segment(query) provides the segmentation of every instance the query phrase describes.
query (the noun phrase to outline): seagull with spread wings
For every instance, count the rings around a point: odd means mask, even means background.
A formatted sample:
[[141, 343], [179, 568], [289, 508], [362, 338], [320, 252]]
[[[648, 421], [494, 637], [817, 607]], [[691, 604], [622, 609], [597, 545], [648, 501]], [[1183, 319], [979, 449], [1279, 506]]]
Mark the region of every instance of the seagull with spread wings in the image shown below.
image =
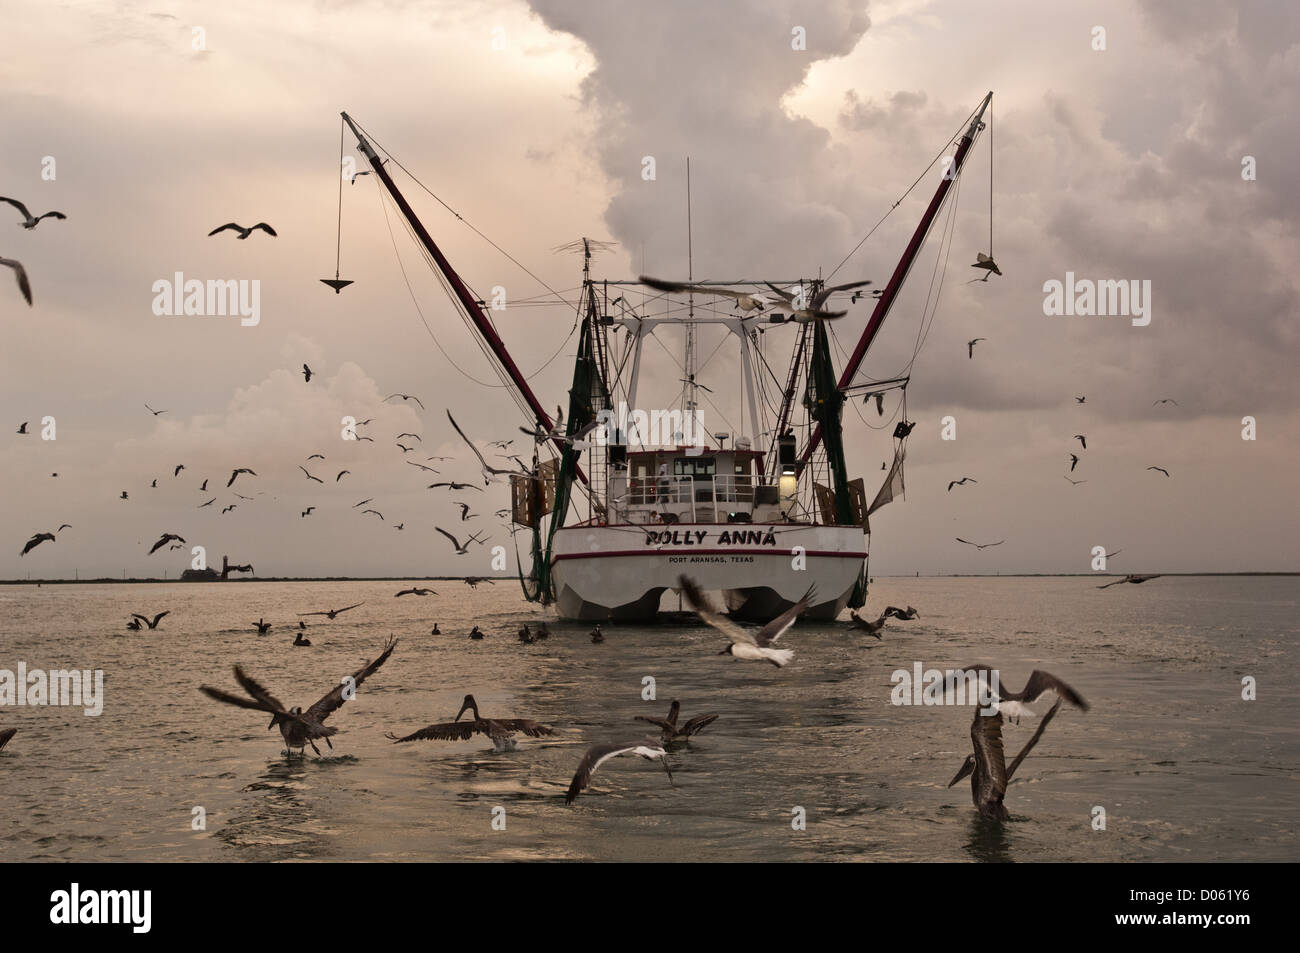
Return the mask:
[[26, 271], [22, 263], [16, 260], [0, 257], [0, 266], [12, 268], [14, 272], [20, 292], [30, 307], [33, 303], [33, 297], [30, 282]]
[[435, 526], [435, 530], [451, 541], [456, 550], [457, 555], [462, 555], [467, 554], [469, 545], [476, 542], [481, 544], [487, 541], [478, 538], [478, 534], [473, 534], [467, 539], [463, 545], [458, 541], [456, 537], [439, 527]]
[[671, 785], [672, 779], [671, 771], [667, 760], [667, 752], [662, 746], [649, 739], [645, 740], [619, 743], [599, 743], [591, 746], [585, 753], [565, 795], [565, 804], [572, 804], [577, 797], [590, 783], [592, 776], [601, 765], [612, 758], [626, 754], [633, 754], [648, 761], [661, 760], [668, 775]]
[[1005, 542], [1005, 539], [994, 543], [984, 544], [979, 544], [960, 538], [954, 538], [959, 542], [969, 545], [975, 546], [979, 550], [999, 545]]
[[58, 211], [50, 211], [34, 217], [23, 202], [16, 199], [0, 196], [0, 202], [6, 202], [14, 206], [23, 217], [25, 221], [18, 223], [24, 228], [30, 230], [35, 228], [39, 222], [47, 217], [58, 220], [65, 220], [67, 215]]
[[243, 240], [248, 239], [254, 230], [262, 230], [273, 237], [277, 236], [275, 230], [265, 222], [260, 222], [250, 227], [246, 228], [234, 222], [230, 222], [214, 229], [208, 233], [208, 238], [226, 230], [234, 230], [238, 232], [238, 239]]
[[731, 644], [719, 654], [729, 654], [736, 658], [746, 660], [767, 661], [779, 667], [786, 665], [794, 656], [793, 650], [772, 647], [807, 608], [815, 595], [815, 588], [810, 586], [801, 599], [756, 632], [752, 632], [733, 622], [714, 608], [694, 581], [683, 574], [678, 580], [680, 588], [702, 620], [722, 633], [730, 640]]
[[733, 310], [738, 309], [747, 312], [765, 309], [762, 299], [752, 294], [731, 289], [689, 283], [673, 282], [642, 275], [638, 279], [640, 283], [659, 291], [672, 294], [696, 294], [704, 296], [719, 296], [734, 300]]
[[299, 613], [300, 616], [322, 615], [326, 616], [332, 621], [337, 615], [365, 604], [365, 602], [360, 603], [348, 606], [338, 609], [333, 609], [322, 611], [317, 611], [306, 613]]

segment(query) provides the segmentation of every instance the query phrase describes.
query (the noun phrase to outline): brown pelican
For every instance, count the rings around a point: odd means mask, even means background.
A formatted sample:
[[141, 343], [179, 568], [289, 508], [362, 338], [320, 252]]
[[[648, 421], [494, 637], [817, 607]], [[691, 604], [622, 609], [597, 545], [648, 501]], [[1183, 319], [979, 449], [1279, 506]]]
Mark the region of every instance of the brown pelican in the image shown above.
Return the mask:
[[47, 532], [34, 534], [26, 543], [19, 555], [24, 556], [30, 551], [45, 541], [55, 541], [56, 537], [54, 533]]
[[337, 615], [363, 605], [364, 602], [337, 609], [333, 609], [299, 614], [300, 616], [323, 615], [327, 616], [332, 621]]
[[518, 638], [520, 642], [527, 644], [533, 644], [537, 641], [531, 633], [526, 623], [518, 632]]
[[305, 382], [309, 383], [313, 373], [309, 367], [305, 362], [302, 366], [303, 370], [302, 371], [305, 381]]
[[58, 211], [50, 211], [37, 216], [32, 215], [24, 203], [16, 199], [0, 196], [0, 202], [6, 202], [14, 206], [24, 217], [24, 221], [19, 224], [26, 229], [34, 229], [41, 220], [48, 217], [60, 220], [66, 219], [66, 215]]
[[208, 233], [209, 238], [225, 230], [232, 229], [240, 233], [237, 237], [241, 240], [245, 240], [251, 235], [253, 231], [259, 229], [264, 231], [272, 237], [276, 237], [277, 235], [273, 228], [266, 223], [261, 222], [247, 228], [232, 222], [218, 227]]
[[485, 636], [476, 624], [469, 635], [469, 638], [473, 640], [482, 640]]
[[600, 625], [598, 623], [590, 634], [591, 642], [594, 644], [604, 643], [605, 639], [601, 631]]
[[394, 598], [412, 594], [422, 596], [426, 596], [432, 594], [437, 594], [435, 590], [425, 588], [414, 587], [402, 590], [395, 594]]
[[267, 634], [272, 627], [272, 623], [266, 623], [263, 618], [259, 618], [259, 622], [252, 624], [256, 627], [258, 636], [263, 636]]
[[8, 729], [0, 730], [0, 749], [3, 749], [16, 733], [17, 729], [15, 728], [10, 728]]
[[689, 602], [705, 622], [717, 629], [731, 640], [731, 644], [719, 654], [730, 654], [738, 659], [767, 661], [781, 668], [795, 656], [793, 650], [773, 648], [773, 644], [787, 631], [807, 608], [815, 594], [815, 587], [810, 587], [801, 599], [790, 608], [755, 633], [750, 632], [719, 613], [712, 607], [694, 581], [682, 574], [678, 581]]
[[1140, 584], [1155, 578], [1159, 578], [1160, 574], [1149, 574], [1145, 575], [1129, 574], [1123, 578], [1097, 587], [1101, 589], [1107, 588], [1111, 586], [1125, 583]]
[[601, 743], [593, 745], [587, 750], [578, 767], [565, 796], [565, 804], [572, 804], [580, 792], [588, 786], [592, 775], [603, 763], [611, 758], [630, 753], [651, 761], [657, 759], [661, 760], [667, 773], [671, 784], [672, 776], [668, 763], [666, 750], [651, 739], [620, 743]]
[[[974, 749], [947, 787], [951, 787], [963, 778], [970, 774], [973, 803], [983, 817], [1005, 822], [1009, 817], [1003, 803], [1007, 787], [1020, 764], [1037, 743], [1046, 727], [1065, 700], [1086, 711], [1089, 705], [1073, 688], [1049, 673], [1035, 669], [1021, 692], [1014, 693], [999, 689], [995, 714], [983, 715], [981, 707], [976, 708], [970, 732]], [[1003, 712], [1017, 720], [1023, 714], [1032, 714], [1024, 705], [1034, 701], [1048, 691], [1053, 691], [1060, 697], [1043, 718], [1034, 734], [1008, 767], [1004, 759], [1002, 733]], [[989, 666], [969, 666], [968, 671], [991, 671]]]
[[495, 580], [483, 577], [466, 576], [463, 581], [473, 589], [476, 589], [478, 584], [485, 582], [491, 584], [495, 584]]
[[442, 634], [440, 630], [437, 622], [436, 621], [433, 628], [431, 631], [431, 635], [438, 635]]
[[900, 620], [913, 620], [918, 618], [918, 611], [909, 605], [905, 611], [893, 606], [889, 606], [884, 610], [883, 617], [893, 617]]
[[[491, 739], [497, 751], [512, 750], [517, 746], [512, 736], [520, 732], [530, 737], [538, 737], [553, 733], [551, 728], [528, 719], [485, 719], [481, 717], [473, 695], [467, 694], [464, 698], [461, 708], [453, 722], [433, 724], [403, 737], [390, 733], [386, 735], [396, 743], [424, 740], [469, 740], [475, 733], [485, 735]], [[461, 722], [460, 718], [467, 710], [473, 712], [474, 719]]]
[[132, 618], [139, 620], [147, 625], [150, 630], [156, 629], [161, 619], [170, 613], [170, 609], [156, 614], [151, 620], [148, 616], [136, 613], [132, 613]]
[[863, 618], [855, 611], [851, 611], [850, 615], [855, 629], [860, 629], [875, 637], [879, 640], [882, 640], [880, 633], [884, 626], [885, 619], [888, 617], [888, 613], [882, 613], [875, 622]]
[[546, 622], [542, 622], [538, 626], [535, 633], [535, 639], [539, 641], [549, 639], [551, 633]]
[[661, 719], [645, 716], [635, 716], [636, 720], [644, 721], [660, 727], [662, 733], [661, 740], [664, 745], [677, 741], [683, 741], [701, 731], [720, 716], [714, 713], [693, 717], [679, 727], [677, 723], [681, 704], [677, 700], [673, 700], [666, 718]]
[[133, 618], [127, 623], [126, 627], [128, 630], [135, 631], [142, 629], [141, 623], [137, 618]]
[[236, 706], [271, 713], [273, 717], [268, 728], [278, 726], [286, 743], [288, 755], [296, 747], [305, 755], [305, 745], [310, 744], [316, 753], [320, 754], [315, 740], [324, 739], [332, 750], [329, 738], [339, 730], [323, 725], [324, 720], [352, 696], [364, 680], [380, 668], [392, 653], [398, 640], [391, 638], [382, 654], [342, 681], [304, 712], [299, 706], [289, 710], [260, 684], [244, 673], [240, 666], [234, 666], [235, 678], [251, 698], [246, 698], [207, 686], [201, 686], [200, 690], [213, 699]]
[[300, 630], [296, 635], [295, 640], [291, 645], [301, 647], [310, 647], [312, 644], [310, 640], [306, 638]]

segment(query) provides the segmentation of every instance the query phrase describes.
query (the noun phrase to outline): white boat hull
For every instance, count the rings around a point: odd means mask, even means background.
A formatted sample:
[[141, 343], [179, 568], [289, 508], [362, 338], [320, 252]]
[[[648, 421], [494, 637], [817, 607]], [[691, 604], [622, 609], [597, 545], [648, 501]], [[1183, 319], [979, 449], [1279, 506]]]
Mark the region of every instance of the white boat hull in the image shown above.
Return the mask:
[[689, 574], [705, 591], [721, 591], [733, 616], [752, 621], [768, 621], [802, 598], [811, 585], [817, 592], [806, 616], [810, 618], [833, 619], [846, 607], [867, 556], [861, 527], [760, 524], [686, 523], [669, 526], [620, 525], [565, 527], [555, 533], [551, 569], [560, 618], [583, 621], [632, 621], [652, 619], [659, 610], [662, 593], [679, 589], [678, 577]]

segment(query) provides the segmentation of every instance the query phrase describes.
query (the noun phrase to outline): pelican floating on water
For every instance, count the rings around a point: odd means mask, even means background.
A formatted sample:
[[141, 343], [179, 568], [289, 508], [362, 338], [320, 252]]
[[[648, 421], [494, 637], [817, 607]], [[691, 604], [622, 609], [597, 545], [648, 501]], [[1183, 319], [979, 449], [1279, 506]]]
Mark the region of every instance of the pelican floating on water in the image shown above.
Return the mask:
[[0, 730], [0, 749], [3, 749], [6, 745], [16, 733], [17, 729], [15, 728], [10, 728], [8, 729]]
[[691, 718], [679, 727], [677, 723], [681, 705], [677, 700], [673, 700], [666, 718], [661, 719], [645, 716], [635, 716], [635, 720], [641, 720], [660, 727], [662, 733], [661, 740], [665, 745], [678, 741], [683, 741], [700, 732], [719, 717], [716, 712]]
[[[974, 753], [968, 756], [948, 787], [970, 774], [973, 803], [983, 817], [1005, 822], [1009, 817], [1003, 803], [1007, 787], [1020, 764], [1040, 739], [1047, 725], [1066, 700], [1085, 711], [1089, 708], [1087, 702], [1069, 685], [1047, 672], [1033, 670], [1023, 691], [1016, 693], [1000, 690], [994, 715], [984, 715], [977, 706], [970, 731]], [[1023, 715], [1033, 715], [1025, 706], [1049, 691], [1055, 691], [1059, 697], [1053, 706], [1043, 718], [1034, 734], [1008, 767], [1005, 762], [1001, 729], [1004, 714], [1017, 720]], [[969, 666], [965, 671], [990, 671], [989, 666]]]
[[390, 639], [383, 653], [341, 682], [304, 712], [299, 706], [289, 710], [265, 688], [246, 674], [238, 664], [234, 668], [235, 678], [251, 698], [246, 698], [207, 686], [201, 686], [200, 691], [216, 700], [240, 707], [272, 713], [273, 717], [267, 729], [278, 726], [285, 741], [290, 757], [295, 746], [305, 755], [305, 746], [310, 744], [319, 756], [320, 752], [315, 742], [323, 738], [332, 750], [329, 738], [339, 730], [323, 724], [326, 718], [353, 696], [357, 688], [386, 662], [397, 644], [397, 639]]
[[[464, 698], [461, 708], [453, 722], [433, 724], [403, 737], [390, 733], [385, 735], [396, 743], [424, 740], [467, 740], [477, 733], [490, 737], [497, 751], [514, 750], [516, 745], [513, 735], [520, 732], [530, 737], [536, 737], [552, 734], [551, 728], [528, 719], [485, 719], [481, 717], [473, 694], [467, 694]], [[474, 719], [462, 722], [458, 719], [468, 710], [473, 712]]]
[[668, 775], [671, 785], [672, 779], [665, 748], [648, 739], [640, 742], [608, 743], [601, 743], [591, 746], [584, 755], [572, 780], [565, 797], [566, 804], [572, 804], [580, 792], [588, 786], [592, 775], [605, 761], [623, 754], [634, 754], [646, 760], [661, 760]]

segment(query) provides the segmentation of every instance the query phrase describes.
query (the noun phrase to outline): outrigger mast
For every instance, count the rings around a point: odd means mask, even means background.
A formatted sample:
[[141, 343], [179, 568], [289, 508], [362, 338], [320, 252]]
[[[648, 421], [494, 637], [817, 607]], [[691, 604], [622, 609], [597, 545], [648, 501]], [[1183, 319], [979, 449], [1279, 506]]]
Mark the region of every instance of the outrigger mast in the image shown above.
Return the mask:
[[[957, 178], [976, 135], [983, 126], [982, 117], [989, 107], [993, 94], [990, 90], [975, 114], [967, 130], [960, 140], [955, 154], [912, 237], [880, 297], [864, 330], [839, 379], [838, 388], [841, 392], [851, 384], [869, 348], [890, 310], [951, 187]], [[822, 439], [823, 432], [820, 423], [813, 432], [800, 457], [800, 466], [806, 465]]]
[[[346, 112], [341, 112], [342, 118], [357, 138], [359, 148], [413, 230], [448, 282], [463, 307], [481, 335], [534, 414], [538, 425], [547, 432], [553, 431], [553, 421], [537, 398], [478, 302], [429, 234], [407, 201], [398, 189], [369, 141]], [[552, 441], [562, 455], [567, 446], [561, 437], [552, 436]], [[580, 468], [576, 468], [576, 475], [586, 484], [586, 477]]]

